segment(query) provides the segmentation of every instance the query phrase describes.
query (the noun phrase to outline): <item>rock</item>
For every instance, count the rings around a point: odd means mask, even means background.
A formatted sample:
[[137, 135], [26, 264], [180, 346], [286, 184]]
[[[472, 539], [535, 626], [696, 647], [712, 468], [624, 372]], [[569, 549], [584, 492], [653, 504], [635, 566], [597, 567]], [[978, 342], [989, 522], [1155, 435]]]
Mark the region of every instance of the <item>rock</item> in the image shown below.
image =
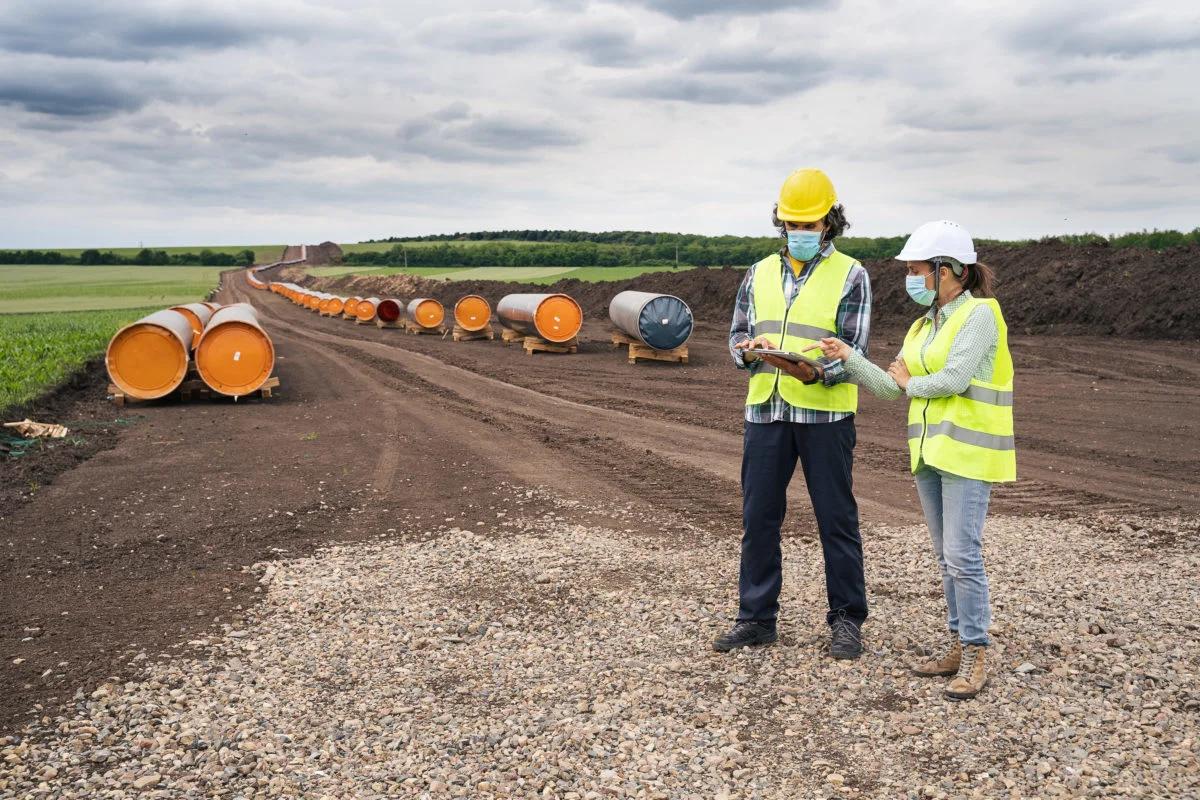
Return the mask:
[[161, 779], [161, 775], [157, 773], [153, 773], [136, 779], [133, 783], [134, 788], [139, 790], [148, 788], [157, 785]]
[[1040, 668], [1036, 665], [1030, 662], [1023, 662], [1012, 671], [1018, 674], [1028, 674], [1039, 670]]

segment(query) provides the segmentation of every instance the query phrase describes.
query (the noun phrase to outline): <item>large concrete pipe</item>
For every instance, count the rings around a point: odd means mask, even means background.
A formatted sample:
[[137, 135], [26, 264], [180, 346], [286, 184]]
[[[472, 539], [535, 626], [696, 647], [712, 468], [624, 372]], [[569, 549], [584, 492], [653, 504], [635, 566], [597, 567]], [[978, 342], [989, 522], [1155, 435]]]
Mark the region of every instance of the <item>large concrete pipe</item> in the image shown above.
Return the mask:
[[404, 308], [399, 300], [389, 298], [380, 300], [376, 308], [376, 314], [380, 322], [392, 324], [399, 321], [404, 310]]
[[681, 346], [689, 340], [693, 327], [693, 318], [691, 310], [685, 302], [675, 296], [630, 290], [618, 293], [610, 302], [609, 311], [610, 319], [619, 330], [653, 348], [660, 350], [670, 350]]
[[202, 303], [195, 303], [171, 307], [171, 310], [176, 311], [184, 315], [188, 320], [193, 332], [190, 346], [193, 350], [198, 343], [205, 327], [214, 312], [206, 305]]
[[272, 341], [259, 324], [254, 307], [244, 302], [224, 307], [214, 315], [205, 329], [195, 353], [197, 371], [204, 382], [216, 392], [236, 398], [258, 390], [271, 376], [275, 356]]
[[464, 296], [457, 301], [453, 311], [456, 324], [464, 330], [472, 332], [482, 330], [489, 324], [491, 317], [491, 307], [485, 298], [473, 294]]
[[164, 310], [149, 315], [119, 330], [110, 341], [106, 353], [106, 366], [111, 382], [128, 396], [138, 399], [156, 399], [167, 395], [179, 386], [186, 376], [192, 337], [192, 328], [187, 316], [175, 310]]
[[430, 329], [438, 328], [444, 320], [445, 315], [444, 308], [440, 302], [431, 298], [418, 298], [411, 301], [407, 307], [408, 318], [423, 328]]
[[520, 333], [536, 336], [551, 342], [565, 342], [575, 337], [580, 329], [583, 316], [581, 308], [574, 299], [564, 294], [509, 294], [502, 298], [497, 307], [497, 314], [502, 324]]
[[223, 306], [219, 303], [208, 301], [202, 301], [201, 304], [207, 306], [210, 310], [214, 312], [220, 309]]
[[377, 308], [380, 302], [379, 298], [373, 297], [361, 300], [356, 307], [356, 315], [359, 322], [371, 322], [375, 317], [377, 312]]

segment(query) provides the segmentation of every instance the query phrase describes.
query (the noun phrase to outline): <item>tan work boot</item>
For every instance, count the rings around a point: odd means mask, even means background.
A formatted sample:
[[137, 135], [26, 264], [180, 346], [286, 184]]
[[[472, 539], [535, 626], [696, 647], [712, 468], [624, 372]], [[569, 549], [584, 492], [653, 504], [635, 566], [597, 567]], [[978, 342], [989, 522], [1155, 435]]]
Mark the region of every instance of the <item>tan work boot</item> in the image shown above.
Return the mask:
[[914, 674], [924, 677], [945, 677], [957, 674], [962, 654], [961, 642], [958, 636], [954, 633], [952, 643], [947, 652], [938, 658], [931, 658], [913, 665], [911, 669]]
[[986, 663], [986, 647], [977, 645], [967, 645], [963, 650], [958, 673], [947, 685], [944, 691], [949, 698], [962, 700], [974, 698], [983, 688], [987, 682]]

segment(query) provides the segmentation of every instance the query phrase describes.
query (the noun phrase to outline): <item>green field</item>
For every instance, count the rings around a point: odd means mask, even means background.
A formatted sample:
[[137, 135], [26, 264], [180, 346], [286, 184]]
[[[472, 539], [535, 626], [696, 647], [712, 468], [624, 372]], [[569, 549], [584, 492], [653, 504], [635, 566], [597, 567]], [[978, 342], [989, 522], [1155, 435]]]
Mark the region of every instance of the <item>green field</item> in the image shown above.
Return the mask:
[[31, 399], [44, 389], [61, 381], [89, 359], [103, 353], [112, 335], [121, 327], [159, 309], [155, 307], [134, 308], [76, 313], [0, 314], [0, 409]]
[[0, 266], [0, 409], [30, 399], [47, 387], [59, 382], [90, 358], [103, 353], [111, 336], [122, 326], [164, 307], [201, 300], [217, 285], [222, 268], [175, 266], [151, 267], [111, 266]]
[[180, 266], [36, 266], [0, 266], [0, 314], [25, 312], [98, 310], [155, 306], [162, 307], [200, 300], [218, 284], [221, 271], [227, 268]]

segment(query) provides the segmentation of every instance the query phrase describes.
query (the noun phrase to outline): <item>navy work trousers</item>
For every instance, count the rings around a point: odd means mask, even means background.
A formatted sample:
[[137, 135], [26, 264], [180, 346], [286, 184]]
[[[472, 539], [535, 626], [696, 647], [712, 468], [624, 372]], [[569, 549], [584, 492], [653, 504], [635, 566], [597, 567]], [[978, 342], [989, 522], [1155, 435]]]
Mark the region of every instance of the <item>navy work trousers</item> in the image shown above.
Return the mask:
[[852, 488], [853, 451], [856, 439], [853, 416], [831, 423], [745, 423], [742, 474], [744, 535], [742, 540], [739, 585], [740, 606], [738, 620], [750, 620], [774, 627], [782, 581], [782, 558], [780, 532], [787, 506], [786, 491], [799, 459], [815, 513], [824, 557], [829, 622], [841, 615], [861, 625], [868, 613], [858, 511]]

